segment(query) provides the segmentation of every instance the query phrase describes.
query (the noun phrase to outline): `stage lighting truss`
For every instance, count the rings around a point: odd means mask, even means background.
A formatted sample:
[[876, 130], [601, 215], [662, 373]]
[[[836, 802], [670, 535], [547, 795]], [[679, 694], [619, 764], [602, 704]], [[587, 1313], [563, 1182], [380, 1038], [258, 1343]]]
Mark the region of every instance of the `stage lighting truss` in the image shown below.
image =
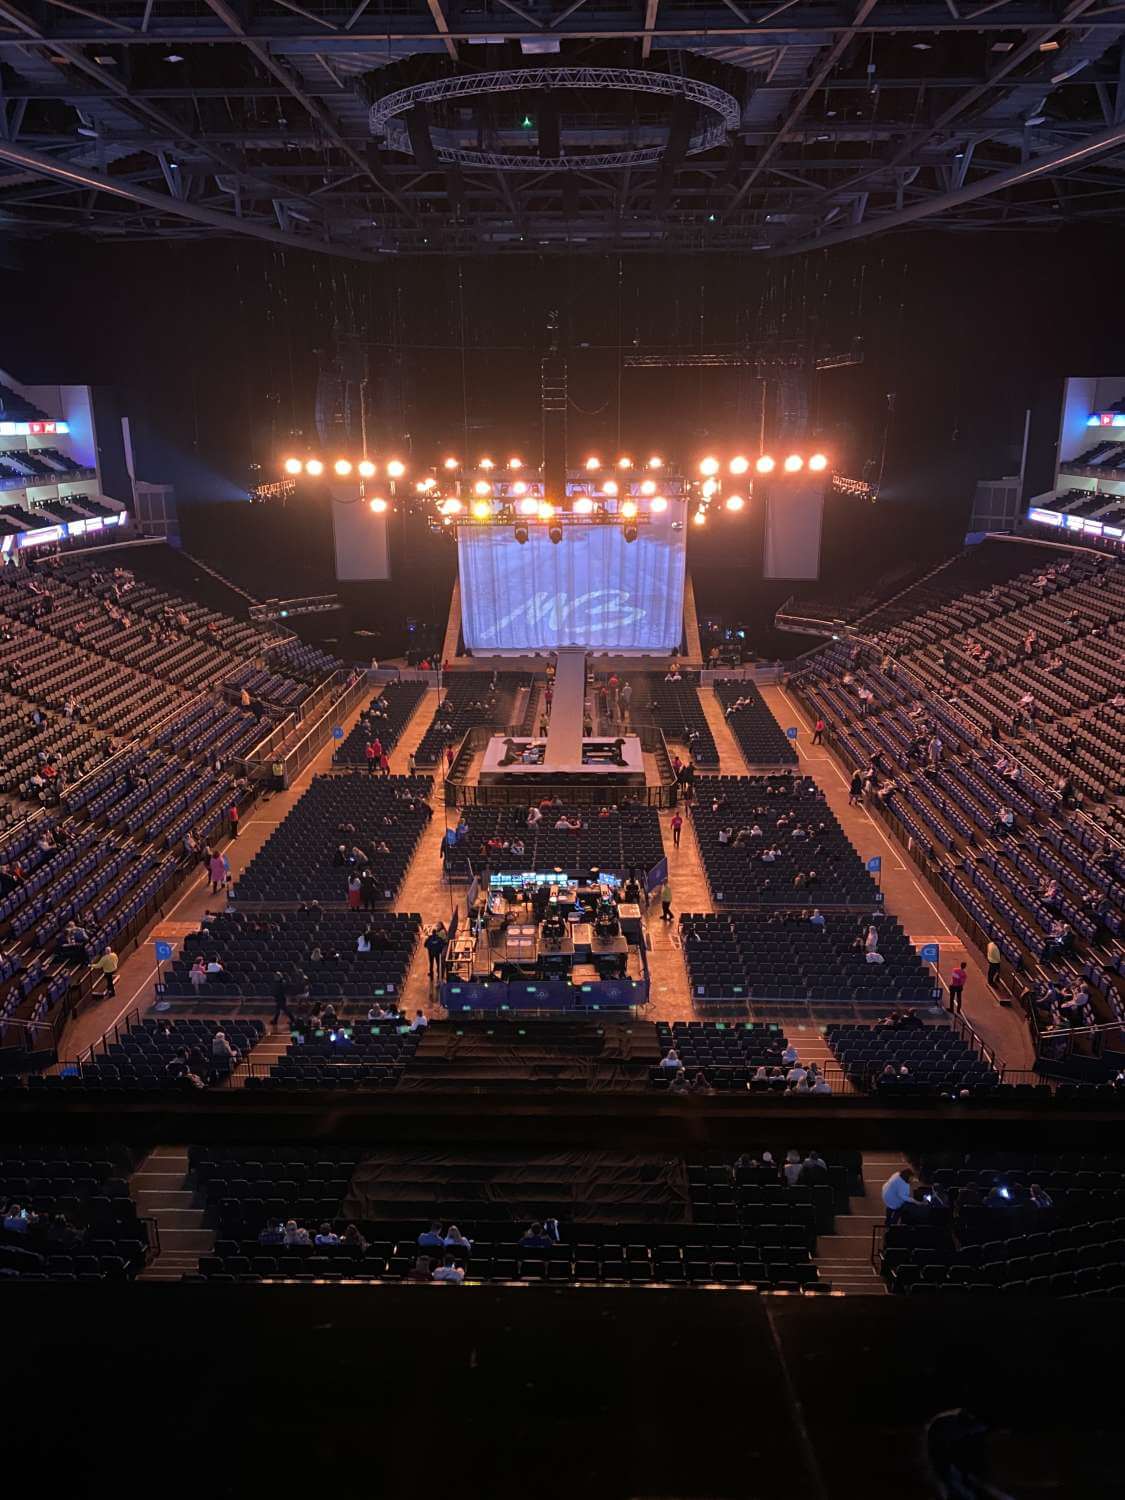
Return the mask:
[[714, 453], [705, 454], [696, 462], [696, 477], [688, 488], [695, 501], [691, 519], [695, 525], [704, 526], [712, 510], [736, 521], [746, 512], [753, 498], [754, 481], [772, 480], [777, 486], [775, 493], [783, 495], [785, 483], [808, 475], [829, 477], [830, 461], [827, 454], [814, 447], [807, 451], [783, 446], [779, 453], [763, 452], [752, 458], [744, 451], [724, 457]]
[[[383, 139], [388, 149], [407, 155], [414, 154], [409, 129], [403, 117], [415, 108], [503, 93], [557, 93], [580, 90], [654, 94], [674, 103], [681, 100], [706, 109], [715, 117], [692, 136], [685, 150], [688, 157], [719, 147], [741, 126], [742, 105], [734, 95], [712, 84], [684, 76], [613, 67], [538, 67], [450, 76], [411, 85], [386, 95], [371, 107], [368, 123], [373, 136]], [[430, 127], [433, 152], [439, 161], [487, 171], [570, 172], [629, 168], [657, 164], [665, 158], [666, 143], [627, 150], [543, 157], [524, 152], [514, 153], [468, 149], [461, 145], [461, 131]]]

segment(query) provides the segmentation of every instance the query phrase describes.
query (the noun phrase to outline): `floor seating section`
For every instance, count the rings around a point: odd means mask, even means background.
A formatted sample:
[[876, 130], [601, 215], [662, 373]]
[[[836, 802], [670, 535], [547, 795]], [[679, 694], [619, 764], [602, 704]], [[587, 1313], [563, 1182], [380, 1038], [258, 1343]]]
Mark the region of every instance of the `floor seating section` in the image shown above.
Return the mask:
[[128, 1179], [136, 1163], [127, 1148], [102, 1143], [78, 1146], [7, 1144], [0, 1152], [0, 1201], [10, 1209], [12, 1204], [36, 1216], [28, 1231], [0, 1229], [0, 1279], [90, 1281], [129, 1279], [145, 1266], [148, 1255], [147, 1233], [129, 1193]]
[[910, 1027], [831, 1025], [826, 1028], [826, 1039], [843, 1066], [847, 1076], [855, 1087], [869, 1088], [889, 1098], [946, 1095], [958, 1096], [962, 1091], [989, 1093], [999, 1081], [993, 1066], [949, 1026], [918, 1024]]
[[[1085, 981], [1090, 1004], [1066, 1019], [1111, 1022], [1125, 1018], [1125, 945], [1121, 940], [1125, 901], [1125, 813], [1119, 803], [1125, 784], [1125, 742], [1117, 662], [1125, 645], [1125, 567], [1109, 557], [986, 542], [863, 623], [883, 626], [875, 649], [837, 642], [817, 655], [793, 683], [809, 710], [830, 722], [830, 743], [849, 767], [875, 768], [874, 800], [897, 824], [945, 891], [957, 915], [981, 946], [995, 939], [1013, 976], [1009, 988], [1029, 987], [1039, 1025], [1060, 1025], [1064, 1018], [1052, 980], [1073, 992]], [[935, 734], [942, 745], [936, 765], [930, 750]]]
[[254, 1075], [247, 1079], [247, 1087], [253, 1090], [333, 1090], [394, 1088], [418, 1046], [418, 1035], [409, 1031], [400, 1012], [396, 1019], [368, 1023], [363, 1020], [327, 1031], [320, 1029], [294, 1037], [286, 1053], [272, 1065], [267, 1076]]
[[[772, 1067], [779, 1065], [788, 1040], [778, 1023], [756, 1023], [656, 1022], [656, 1028], [662, 1058], [674, 1047], [690, 1080], [701, 1071], [715, 1090], [743, 1089], [752, 1086], [758, 1093], [769, 1089], [751, 1083], [753, 1073], [761, 1066]], [[650, 1082], [654, 1088], [668, 1089], [671, 1085], [673, 1070], [657, 1066], [650, 1071]]]
[[[768, 777], [710, 777], [693, 806], [692, 815], [711, 894], [716, 905], [731, 907], [754, 905], [793, 906], [860, 906], [869, 911], [881, 904], [881, 895], [812, 778], [783, 775]], [[718, 836], [726, 827], [732, 829], [732, 843], [720, 844]], [[777, 852], [772, 862], [761, 859], [770, 849]], [[756, 824], [763, 831], [760, 838], [749, 833]], [[741, 843], [734, 842], [743, 828], [747, 832]]]
[[518, 714], [520, 693], [531, 691], [532, 679], [528, 674], [509, 672], [491, 674], [475, 672], [446, 677], [444, 695], [416, 751], [416, 764], [421, 768], [435, 768], [449, 746], [456, 745], [471, 727], [487, 724], [501, 730], [514, 723]]
[[[1120, 1297], [1125, 1294], [1125, 1161], [1116, 1156], [1032, 1155], [982, 1152], [961, 1160], [963, 1165], [939, 1167], [930, 1175], [950, 1206], [907, 1210], [909, 1218], [887, 1229], [878, 1263], [892, 1293], [915, 1295], [939, 1293], [1063, 1297]], [[1031, 1202], [1029, 1188], [1034, 1182], [1050, 1201], [1039, 1208]]]
[[[831, 1232], [835, 1208], [833, 1186], [784, 1188], [759, 1183], [756, 1175], [730, 1165], [647, 1163], [644, 1159], [617, 1160], [613, 1152], [601, 1152], [594, 1180], [557, 1159], [511, 1158], [505, 1167], [496, 1160], [499, 1153], [434, 1165], [430, 1181], [417, 1165], [397, 1176], [376, 1218], [354, 1217], [347, 1189], [358, 1159], [319, 1158], [317, 1151], [283, 1147], [249, 1160], [249, 1153], [192, 1148], [192, 1165], [218, 1235], [214, 1254], [201, 1259], [199, 1273], [204, 1280], [251, 1282], [267, 1279], [400, 1281], [411, 1271], [419, 1254], [441, 1255], [417, 1243], [433, 1220], [456, 1225], [471, 1246], [450, 1247], [468, 1282], [525, 1282], [749, 1286], [795, 1292], [823, 1290], [812, 1258], [818, 1232]], [[261, 1245], [255, 1235], [267, 1219], [293, 1216], [313, 1232], [326, 1220], [338, 1231], [354, 1221], [366, 1241], [366, 1247]], [[670, 1207], [642, 1185], [671, 1166], [684, 1175], [687, 1200]], [[530, 1224], [547, 1216], [559, 1219], [560, 1242], [522, 1249], [519, 1242]]]
[[47, 1075], [28, 1080], [32, 1089], [67, 1092], [78, 1087], [89, 1090], [92, 1086], [110, 1090], [151, 1091], [168, 1089], [171, 1085], [166, 1069], [181, 1048], [198, 1048], [208, 1065], [202, 1076], [205, 1083], [221, 1083], [229, 1079], [229, 1069], [221, 1069], [212, 1059], [212, 1040], [219, 1030], [244, 1060], [264, 1034], [263, 1022], [236, 1016], [218, 1019], [147, 1017], [132, 1025], [113, 1042], [105, 1042], [96, 1056], [59, 1075]]
[[[431, 787], [430, 778], [374, 778], [353, 774], [315, 777], [304, 794], [240, 876], [234, 889], [238, 902], [272, 905], [294, 902], [316, 902], [333, 906], [346, 903], [348, 877], [367, 869], [377, 880], [379, 904], [393, 901], [432, 810], [427, 800]], [[354, 847], [362, 848], [368, 857], [366, 865], [341, 863]], [[377, 852], [377, 845], [385, 844], [387, 852]], [[340, 856], [340, 844], [348, 851]]]
[[[874, 1006], [885, 1012], [895, 1005], [931, 1005], [934, 993], [932, 978], [897, 922], [890, 915], [824, 914], [824, 926], [811, 924], [806, 913], [792, 912], [775, 917], [750, 913], [684, 914], [679, 918], [682, 944], [696, 1006], [753, 1001], [825, 1002], [826, 1011], [842, 1002], [855, 1006]], [[869, 964], [863, 945], [869, 925], [878, 928], [878, 951], [885, 962]]]
[[715, 682], [715, 695], [723, 707], [727, 722], [749, 766], [796, 765], [798, 756], [793, 743], [782, 730], [753, 682], [723, 679]]
[[371, 767], [365, 749], [377, 739], [388, 757], [398, 743], [406, 726], [426, 693], [426, 684], [420, 681], [391, 681], [371, 701], [356, 724], [334, 753], [333, 761], [335, 765]]
[[[577, 873], [599, 870], [614, 872], [635, 869], [646, 872], [654, 868], [665, 855], [657, 810], [627, 802], [619, 807], [607, 804], [606, 816], [591, 807], [571, 808], [546, 802], [541, 805], [542, 821], [529, 827], [525, 808], [468, 807], [462, 813], [468, 832], [447, 856], [447, 867], [454, 879], [468, 879], [470, 866], [477, 871], [486, 866], [496, 871], [564, 870]], [[554, 824], [563, 816], [582, 819], [582, 829], [557, 829]], [[522, 841], [525, 853], [512, 855], [509, 845], [516, 840]]]
[[[187, 1003], [193, 1011], [226, 1013], [235, 1002], [245, 1012], [273, 1010], [278, 974], [284, 982], [291, 1010], [303, 1011], [311, 1001], [332, 1002], [340, 1016], [354, 1019], [365, 1016], [373, 1000], [392, 1001], [399, 995], [419, 940], [420, 920], [418, 913], [368, 913], [348, 911], [255, 911], [229, 910], [214, 917], [203, 930], [187, 936], [163, 979], [163, 996], [170, 1002]], [[201, 956], [206, 962], [217, 958], [224, 968], [197, 988], [189, 979], [191, 968]], [[359, 953], [355, 944], [369, 926], [373, 933], [373, 951]], [[316, 947], [323, 955], [319, 962], [311, 956]]]
[[718, 769], [719, 755], [695, 683], [684, 680], [670, 682], [658, 674], [639, 674], [629, 678], [633, 691], [631, 710], [635, 718], [642, 717], [646, 705], [653, 725], [664, 733], [666, 740], [687, 747], [696, 766], [705, 769]]

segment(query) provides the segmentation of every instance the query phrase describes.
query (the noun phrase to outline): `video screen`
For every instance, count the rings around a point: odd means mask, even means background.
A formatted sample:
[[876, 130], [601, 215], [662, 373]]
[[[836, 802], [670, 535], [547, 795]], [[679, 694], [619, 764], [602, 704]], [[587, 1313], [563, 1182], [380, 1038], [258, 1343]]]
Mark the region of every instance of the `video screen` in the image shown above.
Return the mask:
[[659, 653], [677, 649], [681, 640], [685, 562], [683, 531], [663, 522], [642, 527], [636, 540], [627, 544], [618, 526], [567, 526], [562, 542], [553, 545], [544, 528], [532, 526], [527, 543], [520, 545], [509, 528], [462, 528], [458, 539], [464, 644], [475, 651], [549, 649], [572, 644], [592, 649], [646, 650]]

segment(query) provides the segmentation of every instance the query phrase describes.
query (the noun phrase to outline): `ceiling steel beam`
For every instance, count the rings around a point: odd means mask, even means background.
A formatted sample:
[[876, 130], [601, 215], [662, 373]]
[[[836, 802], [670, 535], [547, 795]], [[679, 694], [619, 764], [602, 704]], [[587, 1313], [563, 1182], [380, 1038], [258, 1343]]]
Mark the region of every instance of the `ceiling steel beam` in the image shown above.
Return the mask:
[[1071, 170], [1125, 145], [1125, 122], [1087, 138], [1083, 141], [979, 179], [954, 191], [934, 195], [908, 207], [821, 235], [807, 238], [790, 245], [779, 245], [771, 253], [775, 255], [789, 255], [845, 243], [923, 220], [1052, 173]]
[[176, 217], [187, 219], [233, 235], [253, 237], [290, 248], [330, 254], [335, 256], [374, 262], [383, 259], [378, 254], [361, 249], [281, 231], [261, 221], [241, 219], [233, 215], [212, 210], [198, 204], [151, 191], [141, 186], [48, 157], [11, 143], [0, 141], [0, 160], [50, 179], [113, 196]]

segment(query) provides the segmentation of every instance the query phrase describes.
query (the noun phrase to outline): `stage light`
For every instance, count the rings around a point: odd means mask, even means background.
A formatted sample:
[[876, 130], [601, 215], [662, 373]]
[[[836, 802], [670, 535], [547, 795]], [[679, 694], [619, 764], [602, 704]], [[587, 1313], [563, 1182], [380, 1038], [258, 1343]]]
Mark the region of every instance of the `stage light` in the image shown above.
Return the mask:
[[654, 471], [663, 467], [663, 459], [657, 456], [652, 456], [648, 461], [648, 467]]
[[456, 470], [459, 466], [459, 461], [454, 457], [450, 456], [445, 459], [443, 465], [446, 470], [451, 471]]
[[541, 501], [537, 507], [537, 513], [540, 520], [549, 520], [555, 515], [555, 507], [550, 501]]
[[697, 509], [693, 514], [693, 523], [698, 526], [705, 524], [706, 518], [705, 510]]
[[707, 456], [699, 463], [699, 473], [705, 476], [713, 476], [718, 472], [720, 465], [718, 459], [712, 456]]
[[668, 507], [668, 502], [666, 497], [658, 495], [652, 499], [650, 507], [651, 512], [662, 513], [666, 511]]
[[376, 466], [374, 462], [368, 459], [360, 460], [357, 466], [359, 476], [366, 479], [374, 477], [376, 470]]
[[640, 493], [646, 496], [650, 496], [654, 494], [656, 490], [656, 485], [654, 481], [650, 480], [644, 480], [640, 486]]
[[480, 462], [479, 466], [482, 470], [491, 471], [495, 466], [494, 462], [490, 458], [484, 457]]
[[744, 502], [743, 497], [737, 494], [732, 494], [726, 497], [725, 506], [728, 511], [735, 512], [741, 511], [744, 507]]
[[459, 514], [463, 508], [461, 500], [456, 497], [448, 497], [439, 507], [441, 511], [444, 515], [450, 515]]
[[338, 459], [334, 464], [334, 471], [338, 477], [345, 477], [351, 474], [352, 470], [352, 465], [350, 461], [346, 459]]
[[801, 456], [797, 454], [790, 454], [785, 460], [783, 465], [785, 473], [794, 473], [799, 471], [803, 466], [803, 460]]
[[593, 472], [597, 470], [601, 467], [600, 460], [596, 457], [590, 456], [585, 462], [585, 467], [589, 472]]
[[770, 455], [763, 455], [757, 459], [755, 465], [756, 471], [761, 474], [767, 474], [772, 472], [775, 467], [775, 461]]
[[527, 543], [529, 536], [528, 529], [526, 524], [517, 524], [514, 530], [515, 539], [518, 544], [523, 545]]
[[386, 467], [388, 476], [394, 479], [400, 478], [406, 473], [406, 467], [404, 463], [396, 459], [389, 462]]
[[554, 544], [560, 544], [563, 538], [563, 529], [557, 522], [550, 526], [548, 532], [549, 540]]
[[490, 484], [484, 480], [479, 480], [473, 485], [474, 493], [479, 496], [487, 496], [491, 494], [492, 488]]
[[589, 496], [582, 496], [575, 499], [573, 506], [573, 511], [575, 514], [586, 515], [592, 514], [595, 508], [594, 502]]
[[630, 524], [623, 527], [623, 538], [626, 543], [632, 543], [638, 538], [638, 529], [636, 525]]
[[705, 479], [701, 486], [701, 492], [704, 497], [708, 499], [715, 495], [719, 487], [717, 479], [712, 478]]
[[808, 466], [811, 471], [820, 472], [824, 470], [828, 464], [828, 460], [827, 456], [821, 453], [815, 453], [808, 459]]
[[609, 496], [616, 496], [618, 493], [618, 485], [616, 481], [612, 480], [606, 480], [602, 487], [603, 493]]
[[519, 507], [520, 513], [527, 516], [532, 516], [537, 514], [539, 509], [539, 502], [533, 497], [529, 497], [522, 500]]
[[508, 466], [510, 470], [518, 470], [522, 468], [522, 460], [517, 457], [511, 457], [508, 462]]
[[472, 507], [472, 514], [476, 519], [481, 520], [489, 519], [492, 513], [491, 505], [485, 500], [477, 500]]
[[629, 519], [634, 518], [637, 514], [637, 506], [635, 502], [631, 500], [625, 500], [619, 507], [619, 511], [622, 516]]
[[302, 461], [296, 458], [290, 458], [285, 461], [283, 468], [285, 472], [290, 475], [297, 475], [301, 473], [303, 468]]
[[305, 464], [305, 472], [310, 475], [315, 477], [321, 475], [324, 469], [323, 463], [318, 459], [310, 459]]
[[371, 511], [378, 514], [383, 513], [387, 510], [387, 501], [381, 497], [377, 497], [370, 500], [369, 507]]
[[730, 473], [736, 475], [741, 475], [746, 473], [749, 468], [749, 460], [745, 457], [740, 455], [731, 460], [729, 467]]
[[617, 462], [617, 466], [619, 470], [626, 471], [632, 467], [632, 460], [627, 457], [620, 457]]
[[527, 493], [528, 486], [526, 482], [522, 481], [517, 481], [511, 486], [513, 494], [521, 496]]

